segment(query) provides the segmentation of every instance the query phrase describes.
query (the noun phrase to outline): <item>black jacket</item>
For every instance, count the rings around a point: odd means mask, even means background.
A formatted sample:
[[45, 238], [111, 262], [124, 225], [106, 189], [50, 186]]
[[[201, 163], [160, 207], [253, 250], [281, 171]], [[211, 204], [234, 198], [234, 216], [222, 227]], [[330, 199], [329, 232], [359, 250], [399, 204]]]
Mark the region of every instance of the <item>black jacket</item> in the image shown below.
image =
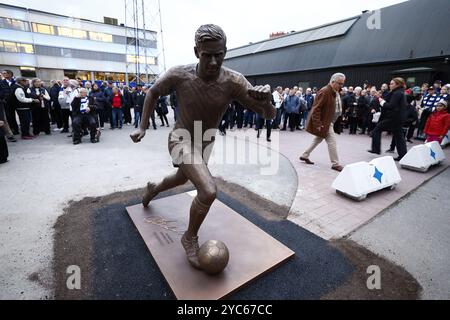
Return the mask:
[[60, 84], [55, 83], [50, 89], [49, 93], [51, 100], [50, 100], [52, 103], [52, 109], [59, 108], [60, 108], [60, 105], [58, 99], [61, 88], [59, 85]]
[[8, 104], [11, 103], [11, 99], [13, 94], [13, 87], [15, 83], [15, 82], [13, 79], [11, 86], [8, 83], [6, 79], [4, 79], [0, 81], [0, 100], [4, 100], [4, 102]]
[[[45, 107], [49, 107], [50, 105], [50, 101], [52, 100], [49, 101], [43, 98], [46, 92], [46, 89], [42, 87], [36, 88], [32, 86], [31, 85], [30, 90], [29, 97], [33, 99], [37, 99], [45, 101], [44, 102]], [[41, 104], [41, 102], [37, 103], [33, 103], [35, 102], [31, 103], [31, 107], [34, 108], [38, 109], [42, 107]], [[38, 91], [35, 89], [38, 89], [39, 93], [35, 92]]]
[[404, 123], [404, 126], [407, 127], [411, 126], [412, 124], [418, 120], [418, 114], [416, 109], [414, 105], [410, 104], [408, 104], [406, 108], [406, 119]]
[[395, 124], [402, 125], [406, 121], [407, 103], [406, 98], [404, 92], [404, 88], [398, 88], [388, 93], [386, 97], [386, 102], [381, 108], [381, 117], [380, 121], [384, 121], [387, 120], [391, 121]]
[[136, 90], [136, 92], [134, 92], [132, 97], [134, 110], [136, 112], [142, 112], [143, 110], [144, 102], [146, 95], [142, 90], [139, 94]]
[[354, 109], [353, 110], [355, 101], [356, 103], [356, 98], [354, 94], [348, 94], [342, 98], [342, 109], [343, 114], [345, 114], [349, 116], [353, 113]]
[[107, 99], [104, 94], [104, 92], [99, 89], [99, 90], [94, 91], [93, 89], [90, 93], [89, 98], [93, 100], [93, 103], [91, 104], [95, 105], [96, 110], [97, 109], [104, 110], [107, 103]]

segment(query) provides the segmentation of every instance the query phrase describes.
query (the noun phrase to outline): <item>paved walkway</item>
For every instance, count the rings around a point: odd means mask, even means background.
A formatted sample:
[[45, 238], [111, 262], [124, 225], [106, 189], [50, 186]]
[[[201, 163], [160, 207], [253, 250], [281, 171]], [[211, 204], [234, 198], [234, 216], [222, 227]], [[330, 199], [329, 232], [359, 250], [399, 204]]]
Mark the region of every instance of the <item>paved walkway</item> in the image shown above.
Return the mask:
[[[316, 165], [310, 166], [300, 161], [299, 157], [312, 141], [313, 136], [304, 131], [280, 132], [279, 147], [275, 144], [277, 149], [290, 160], [297, 173], [298, 179], [298, 189], [288, 219], [315, 234], [327, 240], [341, 238], [367, 223], [385, 209], [431, 178], [444, 170], [450, 165], [450, 148], [445, 148], [446, 159], [440, 166], [432, 168], [426, 173], [422, 173], [401, 169], [397, 162], [402, 181], [394, 190], [384, 190], [371, 194], [363, 202], [357, 202], [337, 194], [331, 187], [332, 183], [339, 173], [332, 170], [325, 141], [317, 147], [309, 157]], [[365, 135], [350, 135], [346, 132], [338, 136], [337, 141], [340, 160], [343, 165], [349, 164], [361, 161], [370, 161], [378, 156], [366, 152], [370, 147], [371, 139]], [[386, 135], [382, 138], [382, 150], [388, 149], [391, 137]], [[230, 133], [236, 135], [241, 135], [240, 130]], [[265, 139], [261, 139], [260, 143], [266, 145]], [[391, 154], [383, 154], [380, 156], [393, 155]], [[415, 141], [414, 146], [420, 143]], [[408, 148], [413, 147], [409, 143]]]

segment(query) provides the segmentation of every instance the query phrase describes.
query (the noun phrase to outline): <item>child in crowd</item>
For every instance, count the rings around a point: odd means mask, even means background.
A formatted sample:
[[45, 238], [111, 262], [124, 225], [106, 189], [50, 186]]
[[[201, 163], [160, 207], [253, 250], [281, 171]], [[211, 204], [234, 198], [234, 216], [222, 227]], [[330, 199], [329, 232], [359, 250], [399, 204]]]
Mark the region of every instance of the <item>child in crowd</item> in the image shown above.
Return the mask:
[[448, 102], [444, 100], [440, 100], [436, 106], [436, 110], [431, 114], [426, 123], [425, 127], [424, 132], [427, 138], [427, 142], [437, 141], [441, 143], [443, 139], [450, 129], [450, 115], [447, 111], [448, 106]]

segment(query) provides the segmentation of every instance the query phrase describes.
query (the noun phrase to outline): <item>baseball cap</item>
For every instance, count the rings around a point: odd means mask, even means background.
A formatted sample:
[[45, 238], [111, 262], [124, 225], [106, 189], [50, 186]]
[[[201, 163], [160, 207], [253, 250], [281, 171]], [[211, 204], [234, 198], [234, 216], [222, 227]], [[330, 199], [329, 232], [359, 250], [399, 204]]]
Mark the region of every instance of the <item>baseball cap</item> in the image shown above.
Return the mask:
[[421, 88], [417, 86], [413, 87], [412, 90], [413, 94], [420, 94], [421, 92]]

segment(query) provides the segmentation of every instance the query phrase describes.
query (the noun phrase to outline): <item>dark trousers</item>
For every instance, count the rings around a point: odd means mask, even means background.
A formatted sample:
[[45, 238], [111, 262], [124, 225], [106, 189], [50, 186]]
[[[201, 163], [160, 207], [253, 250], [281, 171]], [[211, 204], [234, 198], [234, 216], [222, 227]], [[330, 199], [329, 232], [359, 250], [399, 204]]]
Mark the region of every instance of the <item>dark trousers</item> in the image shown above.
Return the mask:
[[104, 128], [104, 124], [106, 120], [105, 109], [103, 108], [99, 108], [97, 112], [98, 112], [99, 119], [100, 125], [100, 127]]
[[16, 112], [14, 107], [10, 105], [6, 104], [5, 105], [5, 109], [6, 119], [9, 125], [11, 130], [15, 135], [19, 133], [19, 128], [16, 119]]
[[418, 127], [417, 136], [422, 135], [428, 118], [431, 114], [432, 113], [430, 109], [432, 108], [428, 108], [423, 110], [421, 116], [419, 120]]
[[33, 134], [38, 136], [40, 132], [44, 132], [47, 134], [51, 133], [50, 132], [50, 121], [49, 117], [48, 108], [44, 108], [35, 106], [36, 107], [32, 107], [31, 111], [33, 120]]
[[356, 134], [357, 130], [357, 118], [355, 117], [350, 117], [350, 116], [348, 117], [350, 132], [348, 133], [352, 134]]
[[[155, 118], [155, 112], [153, 111], [150, 116], [150, 120], [151, 118], [153, 128], [155, 129], [157, 128]], [[150, 126], [150, 121], [147, 125], [147, 128], [151, 127]]]
[[294, 123], [294, 128], [299, 128], [301, 120], [301, 114], [299, 113], [294, 113], [292, 114]]
[[[166, 122], [167, 126], [169, 126], [168, 120], [166, 115], [162, 113], [160, 115], [159, 113], [160, 120], [161, 118], [162, 126], [164, 126]], [[164, 121], [165, 119], [165, 123]]]
[[58, 129], [59, 128], [63, 128], [63, 124], [61, 108], [59, 105], [55, 106], [55, 105], [51, 108], [50, 115], [51, 113], [52, 122], [56, 123]]
[[279, 127], [281, 123], [281, 119], [283, 110], [280, 106], [280, 108], [276, 109], [276, 116], [274, 120], [273, 121], [273, 128], [279, 128]]
[[91, 139], [94, 139], [96, 135], [96, 126], [97, 128], [96, 121], [94, 115], [88, 114], [81, 114], [74, 117], [72, 125], [73, 129], [73, 141], [77, 141], [81, 139], [83, 135], [82, 130], [83, 132], [83, 128], [88, 128], [90, 131], [90, 135]]
[[264, 122], [265, 123], [267, 132], [266, 134], [266, 138], [269, 139], [271, 135], [272, 125], [272, 120], [269, 119], [267, 120], [259, 116], [257, 116], [257, 120], [256, 127], [258, 131], [257, 136], [258, 134], [258, 138], [260, 134], [260, 130], [262, 130], [264, 126]]
[[[395, 137], [393, 135], [390, 146], [390, 150], [394, 151], [396, 147]], [[405, 138], [407, 134], [407, 128], [402, 128], [403, 134]]]
[[134, 112], [135, 120], [134, 124], [135, 128], [139, 128], [138, 127], [141, 121], [141, 112], [137, 111]]
[[238, 129], [241, 129], [243, 127], [244, 117], [244, 109], [242, 108], [236, 107], [236, 124]]
[[123, 108], [123, 112], [124, 122], [125, 124], [129, 123], [130, 125], [132, 120], [130, 108], [129, 106], [124, 106]]
[[107, 103], [105, 105], [105, 112], [104, 110], [105, 118], [105, 122], [110, 122], [110, 121], [112, 117], [112, 109], [111, 104]]
[[369, 114], [363, 114], [361, 120], [361, 134], [365, 134], [367, 129], [368, 129], [370, 119], [369, 121]]
[[21, 135], [22, 137], [31, 135], [30, 134], [30, 130], [31, 114], [30, 110], [17, 110], [18, 116], [19, 116], [20, 126]]
[[69, 119], [71, 116], [71, 111], [68, 109], [61, 109], [62, 118], [63, 124], [63, 131], [68, 132], [69, 128]]
[[4, 136], [0, 136], [0, 163], [2, 163], [6, 162], [9, 155], [8, 150], [8, 148], [5, 137]]
[[414, 134], [414, 132], [416, 128], [416, 124], [411, 124], [408, 128], [407, 135], [406, 133], [406, 138], [407, 140], [411, 140]]
[[287, 124], [289, 124], [289, 128], [293, 131], [295, 130], [295, 124], [294, 113], [286, 113], [285, 112], [284, 117], [283, 129], [286, 129]]
[[250, 126], [250, 129], [253, 126], [254, 122], [255, 113], [253, 111], [249, 110], [248, 109], [245, 113], [244, 118], [244, 127]]
[[383, 131], [391, 131], [393, 136], [399, 157], [401, 158], [407, 153], [407, 149], [403, 130], [400, 124], [398, 124], [390, 120], [384, 120], [380, 121], [372, 132], [372, 151], [379, 153], [381, 153], [381, 136]]
[[226, 134], [226, 130], [229, 126], [230, 125], [229, 116], [226, 112], [225, 115], [223, 117], [219, 126], [219, 131], [224, 134]]

